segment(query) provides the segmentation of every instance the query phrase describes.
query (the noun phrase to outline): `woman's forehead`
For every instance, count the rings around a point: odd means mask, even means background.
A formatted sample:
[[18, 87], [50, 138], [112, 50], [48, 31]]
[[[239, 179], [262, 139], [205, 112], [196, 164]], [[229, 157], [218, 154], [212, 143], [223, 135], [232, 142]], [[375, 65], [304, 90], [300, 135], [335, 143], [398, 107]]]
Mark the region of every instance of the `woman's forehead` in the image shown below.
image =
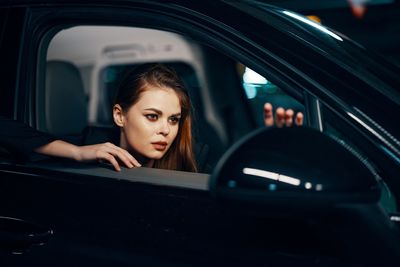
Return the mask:
[[138, 101], [134, 105], [141, 109], [145, 109], [154, 108], [166, 113], [176, 114], [181, 112], [181, 106], [179, 97], [177, 93], [173, 89], [166, 87], [149, 87], [140, 94]]

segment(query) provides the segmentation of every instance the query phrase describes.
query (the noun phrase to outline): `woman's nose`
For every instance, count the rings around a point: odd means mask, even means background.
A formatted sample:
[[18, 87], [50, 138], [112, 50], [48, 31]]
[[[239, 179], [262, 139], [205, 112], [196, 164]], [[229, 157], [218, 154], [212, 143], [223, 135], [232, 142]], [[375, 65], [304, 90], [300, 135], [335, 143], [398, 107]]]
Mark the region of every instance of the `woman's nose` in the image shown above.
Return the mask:
[[168, 122], [169, 121], [160, 120], [159, 130], [159, 134], [166, 135], [168, 135], [170, 131], [170, 126]]

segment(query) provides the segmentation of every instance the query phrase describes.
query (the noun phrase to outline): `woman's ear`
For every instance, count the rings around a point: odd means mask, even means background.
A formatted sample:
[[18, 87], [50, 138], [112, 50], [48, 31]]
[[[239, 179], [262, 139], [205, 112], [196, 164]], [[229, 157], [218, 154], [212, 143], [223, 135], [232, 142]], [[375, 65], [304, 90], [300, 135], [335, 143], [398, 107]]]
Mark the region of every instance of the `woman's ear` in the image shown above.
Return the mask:
[[115, 104], [113, 107], [113, 117], [114, 121], [117, 126], [122, 127], [124, 126], [124, 114], [122, 108], [119, 104]]

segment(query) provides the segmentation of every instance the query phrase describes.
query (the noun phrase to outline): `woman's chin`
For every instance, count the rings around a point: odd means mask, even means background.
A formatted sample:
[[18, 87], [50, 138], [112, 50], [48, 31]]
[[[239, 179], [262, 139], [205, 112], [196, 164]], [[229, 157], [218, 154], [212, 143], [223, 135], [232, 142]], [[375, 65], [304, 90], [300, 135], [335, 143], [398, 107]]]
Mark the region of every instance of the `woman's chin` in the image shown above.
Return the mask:
[[145, 156], [150, 159], [157, 160], [161, 159], [165, 154], [165, 152], [163, 151], [153, 151], [155, 152], [147, 153], [149, 154]]

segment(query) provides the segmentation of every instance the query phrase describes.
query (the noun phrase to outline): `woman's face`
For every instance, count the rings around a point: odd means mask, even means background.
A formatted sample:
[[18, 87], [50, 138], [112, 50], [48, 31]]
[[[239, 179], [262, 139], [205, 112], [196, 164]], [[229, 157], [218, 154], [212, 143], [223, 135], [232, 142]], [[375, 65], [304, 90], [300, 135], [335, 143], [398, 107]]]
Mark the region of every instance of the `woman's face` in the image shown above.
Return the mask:
[[114, 119], [121, 128], [121, 139], [120, 143], [121, 147], [131, 152], [137, 157], [143, 157], [149, 159], [160, 159], [167, 152], [177, 135], [179, 128], [179, 121], [181, 117], [181, 108], [179, 99], [175, 91], [169, 88], [164, 88], [150, 87], [142, 92], [138, 101], [125, 112], [121, 112], [118, 116], [118, 108], [114, 106]]

